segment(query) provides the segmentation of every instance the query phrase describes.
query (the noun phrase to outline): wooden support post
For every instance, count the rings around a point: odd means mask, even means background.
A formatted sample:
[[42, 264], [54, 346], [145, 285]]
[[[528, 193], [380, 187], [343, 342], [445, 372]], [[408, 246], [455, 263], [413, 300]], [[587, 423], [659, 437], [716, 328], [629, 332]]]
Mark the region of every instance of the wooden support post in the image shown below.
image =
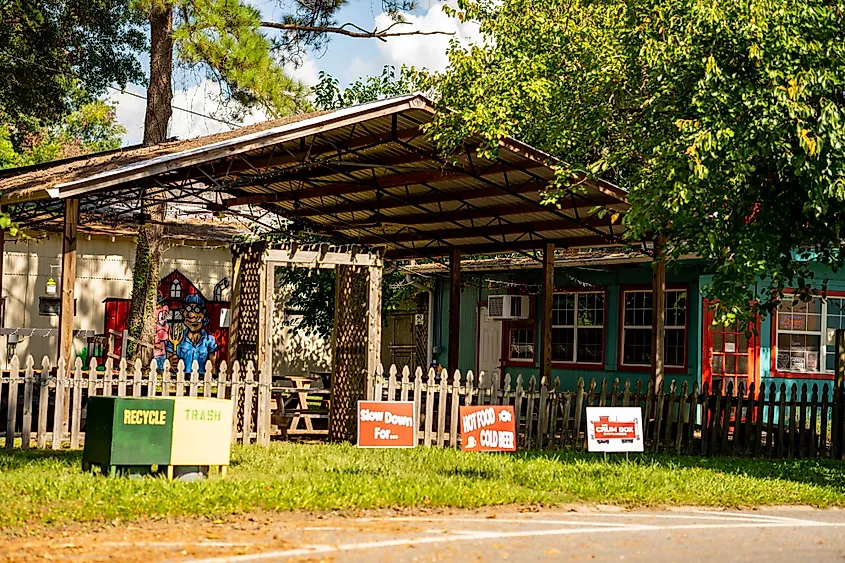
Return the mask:
[[272, 365], [272, 321], [274, 306], [275, 264], [263, 262], [261, 266], [261, 271], [258, 294], [259, 304], [258, 308], [257, 355], [256, 367], [260, 370], [263, 366]]
[[[62, 257], [61, 296], [59, 327], [59, 339], [57, 365], [62, 365], [60, 360], [64, 359], [68, 372], [74, 363], [71, 358], [73, 347], [73, 331], [75, 308], [75, 292], [77, 249], [77, 229], [79, 217], [79, 199], [65, 199], [64, 225]], [[54, 426], [62, 431], [68, 427], [70, 408], [70, 387], [66, 387], [64, 391], [62, 417], [62, 424]], [[68, 373], [56, 373], [57, 377], [62, 378], [67, 377]]]
[[374, 375], [381, 361], [382, 331], [382, 286], [383, 268], [380, 260], [378, 265], [373, 265], [368, 268], [369, 272], [368, 321], [368, 344], [367, 371], [369, 375]]
[[79, 217], [79, 199], [65, 199], [65, 206], [63, 243], [62, 256], [61, 303], [59, 326], [59, 344], [57, 361], [61, 358], [65, 359], [67, 365], [74, 365], [71, 358], [73, 346], [73, 335], [77, 247], [77, 229]]
[[[4, 287], [3, 280], [4, 270], [3, 266], [5, 254], [5, 230], [0, 229], [0, 321], [5, 320], [5, 303], [3, 299], [3, 293]], [[8, 363], [12, 359], [6, 357], [6, 350], [9, 346], [2, 346], [8, 341], [8, 337], [6, 337], [5, 342], [0, 343], [1, 348], [0, 351], [3, 360], [2, 365], [3, 368], [7, 367]], [[0, 323], [0, 328], [2, 328], [4, 324]], [[0, 213], [2, 213], [2, 209], [0, 209]]]
[[664, 375], [665, 331], [665, 280], [666, 270], [664, 250], [665, 238], [661, 236], [656, 239], [654, 245], [653, 284], [652, 302], [653, 306], [652, 333], [652, 375], [652, 380], [655, 391], [663, 381]]
[[548, 384], [551, 384], [552, 353], [552, 316], [554, 293], [554, 278], [555, 244], [549, 243], [544, 246], [542, 280], [542, 314], [540, 344], [540, 367], [541, 383], [544, 376]]
[[240, 298], [242, 278], [242, 253], [238, 250], [232, 249], [232, 275], [230, 287], [230, 323], [228, 345], [228, 363], [230, 367], [238, 357], [238, 334], [240, 322]]
[[834, 389], [840, 389], [845, 388], [845, 329], [838, 329], [835, 331], [836, 351], [837, 351], [835, 369], [835, 378]]
[[833, 412], [831, 430], [832, 456], [835, 459], [841, 459], [845, 446], [843, 443], [844, 432], [843, 434], [843, 418], [845, 418], [845, 330], [841, 329], [837, 329], [835, 335], [836, 351], [835, 376], [833, 388]]
[[276, 263], [264, 262], [262, 280], [259, 295], [261, 302], [259, 309], [259, 337], [258, 360], [256, 367], [260, 386], [258, 392], [258, 410], [256, 416], [257, 443], [261, 445], [269, 445], [271, 420], [271, 396], [270, 387], [272, 383], [273, 363], [273, 322], [275, 311], [275, 283]]
[[449, 313], [449, 333], [447, 371], [449, 373], [454, 373], [459, 367], [460, 327], [461, 303], [461, 251], [457, 248], [452, 248], [450, 256], [450, 290]]

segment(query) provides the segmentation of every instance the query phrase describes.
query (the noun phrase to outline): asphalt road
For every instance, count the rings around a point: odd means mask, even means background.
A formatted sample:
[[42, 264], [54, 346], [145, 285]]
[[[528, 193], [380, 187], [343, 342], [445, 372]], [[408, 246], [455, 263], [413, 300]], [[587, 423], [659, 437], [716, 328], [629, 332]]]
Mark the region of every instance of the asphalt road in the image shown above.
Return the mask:
[[386, 510], [354, 514], [269, 513], [232, 515], [229, 519], [180, 519], [69, 525], [34, 534], [9, 535], [0, 542], [0, 562], [67, 561], [77, 562], [124, 561], [134, 563], [156, 563], [164, 561], [207, 563], [233, 563], [307, 561], [356, 562], [467, 561], [640, 561], [654, 562], [749, 561], [814, 563], [845, 560], [845, 510], [815, 510], [803, 507], [741, 511], [693, 510], [624, 511], [613, 508], [577, 507], [536, 511], [507, 507], [466, 510], [401, 512]]
[[779, 509], [741, 512], [704, 510], [619, 512], [589, 509], [574, 511], [548, 511], [525, 513], [504, 510], [499, 513], [477, 514], [457, 513], [444, 515], [345, 519], [321, 519], [301, 526], [295, 546], [252, 554], [197, 558], [196, 563], [237, 563], [279, 561], [325, 560], [347, 562], [372, 561], [532, 561], [541, 560], [560, 561], [581, 560], [604, 561], [808, 561], [845, 561], [845, 511], [818, 511], [810, 509]]

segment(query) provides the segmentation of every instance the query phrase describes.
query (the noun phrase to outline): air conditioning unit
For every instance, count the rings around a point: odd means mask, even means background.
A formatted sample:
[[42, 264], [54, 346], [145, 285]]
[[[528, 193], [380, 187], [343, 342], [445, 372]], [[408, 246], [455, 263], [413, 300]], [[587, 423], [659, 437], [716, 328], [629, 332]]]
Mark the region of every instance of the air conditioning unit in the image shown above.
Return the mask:
[[496, 320], [510, 320], [529, 319], [529, 296], [509, 295], [492, 295], [488, 297], [488, 318]]

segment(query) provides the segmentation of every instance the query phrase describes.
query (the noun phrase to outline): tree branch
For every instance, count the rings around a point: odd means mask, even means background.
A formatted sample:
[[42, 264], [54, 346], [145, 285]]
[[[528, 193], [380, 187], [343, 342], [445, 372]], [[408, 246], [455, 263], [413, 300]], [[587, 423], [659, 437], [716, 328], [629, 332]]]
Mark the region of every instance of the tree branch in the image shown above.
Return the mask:
[[[350, 23], [345, 24], [341, 26], [316, 26], [293, 23], [287, 23], [269, 22], [265, 21], [260, 24], [263, 27], [286, 31], [293, 31], [318, 34], [329, 33], [343, 35], [356, 38], [361, 38], [378, 39], [385, 42], [387, 37], [393, 37], [419, 35], [454, 35], [456, 32], [436, 31], [424, 31], [420, 30], [404, 32], [391, 32], [390, 30], [398, 23], [408, 23], [406, 22], [397, 22], [386, 29], [382, 30], [376, 29], [369, 31]], [[347, 29], [347, 25], [356, 29]]]

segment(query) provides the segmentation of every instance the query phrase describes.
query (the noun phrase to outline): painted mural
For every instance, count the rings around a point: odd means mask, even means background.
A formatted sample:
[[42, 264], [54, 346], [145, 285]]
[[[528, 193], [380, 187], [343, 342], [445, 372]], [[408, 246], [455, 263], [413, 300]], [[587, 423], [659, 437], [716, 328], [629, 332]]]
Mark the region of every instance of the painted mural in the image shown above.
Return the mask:
[[[189, 370], [194, 360], [198, 361], [200, 373], [204, 373], [206, 361], [211, 360], [214, 365], [226, 359], [227, 354], [229, 302], [221, 299], [216, 290], [214, 300], [207, 300], [196, 285], [176, 269], [160, 281], [158, 288], [158, 306], [156, 312], [156, 331], [154, 357], [161, 370], [166, 359], [173, 367], [181, 358]], [[130, 302], [126, 299], [106, 299], [105, 331], [113, 330], [120, 333], [126, 328]]]
[[204, 329], [209, 323], [209, 316], [205, 301], [198, 293], [190, 293], [183, 298], [182, 317], [181, 323], [174, 323], [170, 325], [170, 333], [164, 345], [167, 353], [167, 357], [173, 365], [182, 359], [187, 371], [195, 360], [198, 364], [200, 373], [204, 373], [207, 360], [216, 363], [218, 347], [215, 337]]

